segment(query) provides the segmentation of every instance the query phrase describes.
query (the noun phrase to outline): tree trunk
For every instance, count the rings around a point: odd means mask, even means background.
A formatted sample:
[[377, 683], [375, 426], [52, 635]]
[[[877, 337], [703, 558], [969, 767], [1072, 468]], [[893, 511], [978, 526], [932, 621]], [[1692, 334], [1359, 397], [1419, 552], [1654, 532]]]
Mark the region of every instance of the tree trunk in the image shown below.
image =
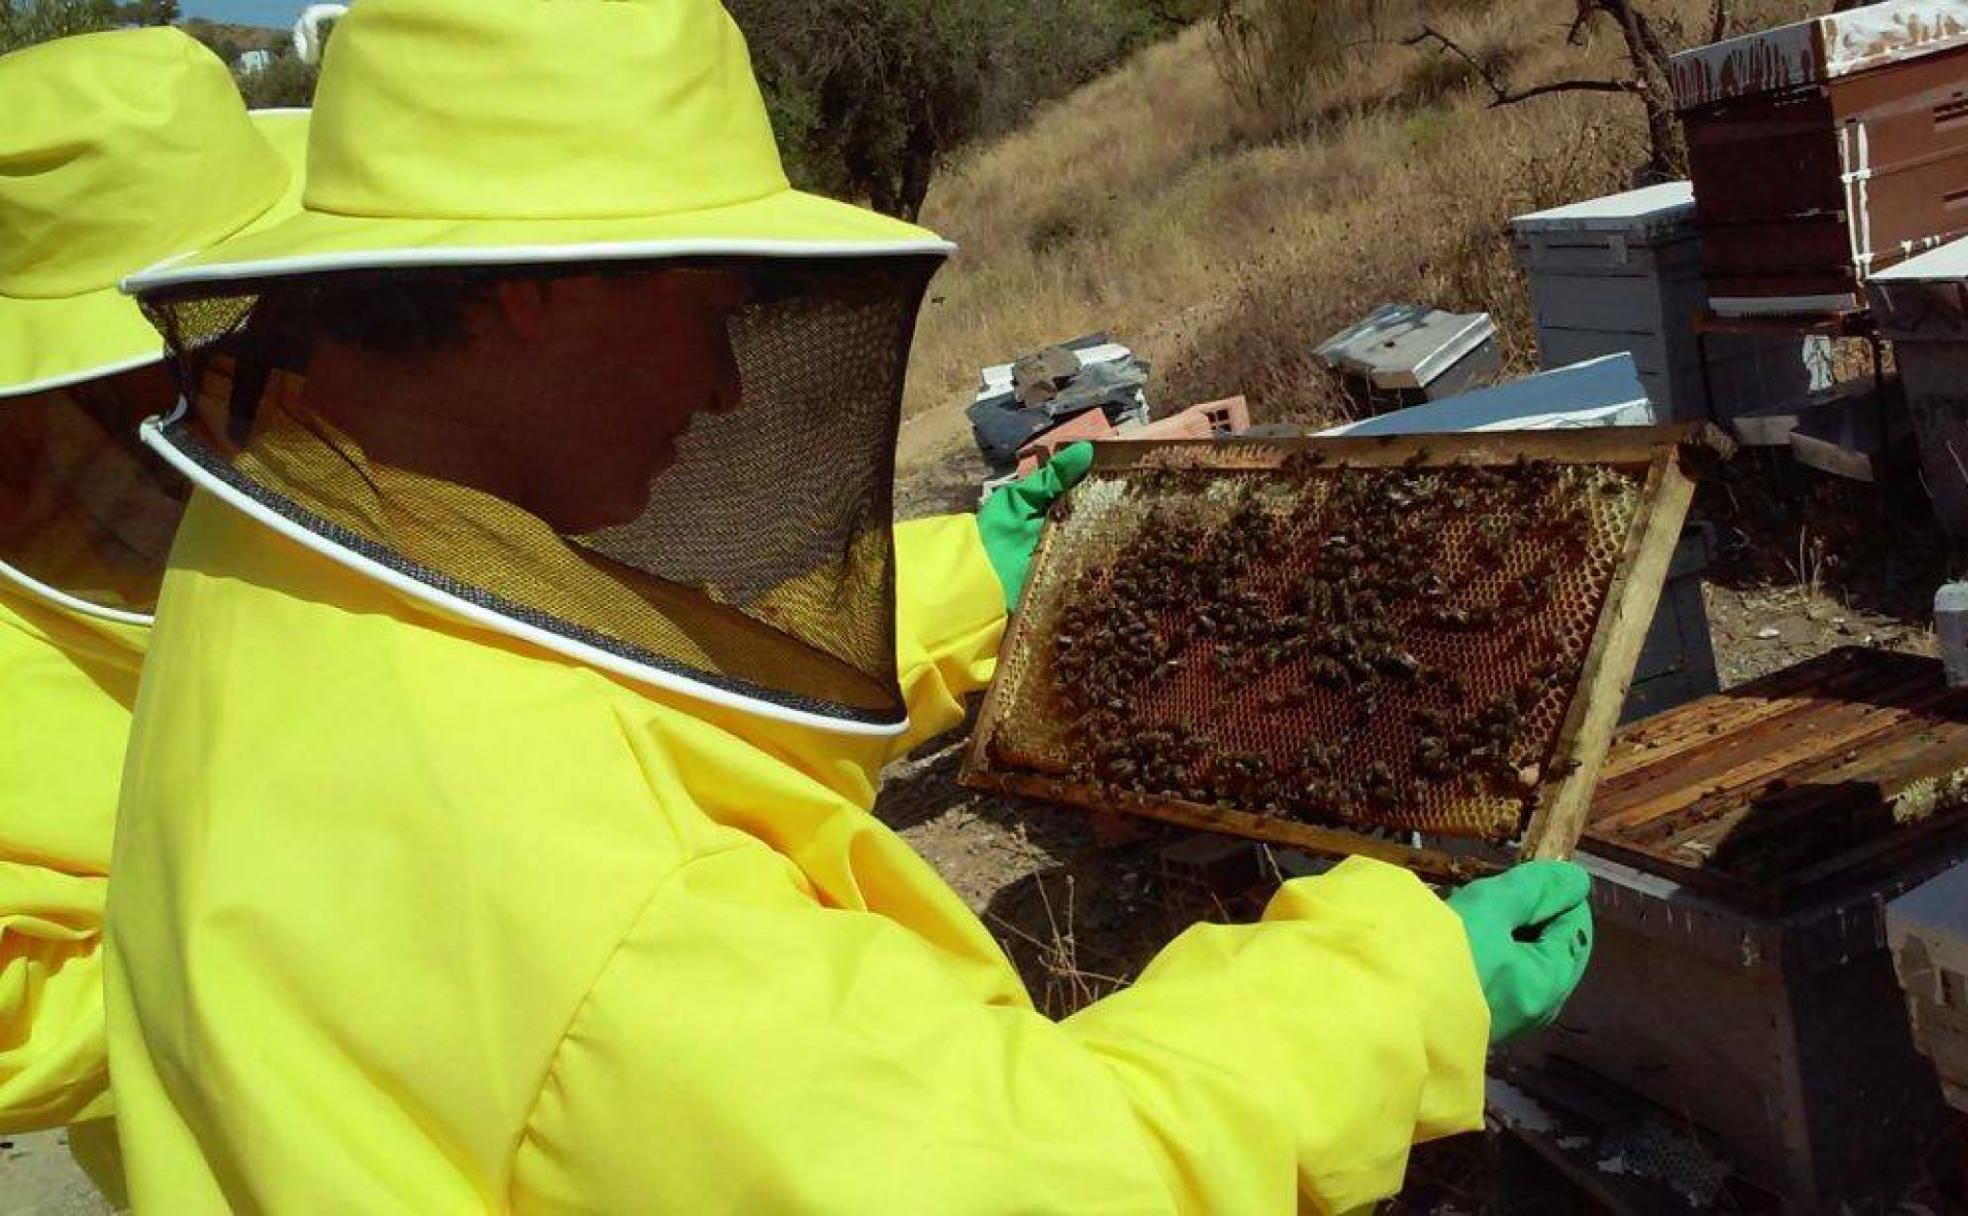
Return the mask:
[[1654, 181], [1672, 180], [1686, 174], [1686, 151], [1678, 116], [1673, 106], [1668, 53], [1642, 12], [1636, 9], [1631, 0], [1596, 0], [1602, 10], [1614, 17], [1622, 33], [1646, 115], [1650, 155], [1642, 174]]
[[938, 144], [930, 123], [918, 121], [911, 130], [904, 156], [898, 202], [901, 209], [895, 214], [911, 223], [918, 221], [927, 196], [938, 154]]

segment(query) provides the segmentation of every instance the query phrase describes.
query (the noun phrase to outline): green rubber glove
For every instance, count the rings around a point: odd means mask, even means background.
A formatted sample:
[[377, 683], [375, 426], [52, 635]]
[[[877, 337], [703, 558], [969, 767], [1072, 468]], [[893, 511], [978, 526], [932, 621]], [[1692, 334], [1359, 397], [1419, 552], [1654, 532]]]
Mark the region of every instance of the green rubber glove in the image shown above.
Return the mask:
[[976, 518], [986, 554], [1003, 587], [1008, 611], [1016, 609], [1023, 590], [1030, 561], [1038, 543], [1048, 509], [1082, 479], [1094, 460], [1092, 444], [1081, 442], [1060, 448], [1044, 466], [1024, 478], [1000, 488], [981, 507]]
[[1592, 950], [1593, 925], [1588, 898], [1592, 880], [1585, 869], [1569, 861], [1536, 860], [1522, 863], [1498, 875], [1469, 883], [1451, 894], [1446, 901], [1463, 922], [1486, 1003], [1491, 1011], [1491, 1043], [1497, 1043], [1552, 1022], [1583, 976]]

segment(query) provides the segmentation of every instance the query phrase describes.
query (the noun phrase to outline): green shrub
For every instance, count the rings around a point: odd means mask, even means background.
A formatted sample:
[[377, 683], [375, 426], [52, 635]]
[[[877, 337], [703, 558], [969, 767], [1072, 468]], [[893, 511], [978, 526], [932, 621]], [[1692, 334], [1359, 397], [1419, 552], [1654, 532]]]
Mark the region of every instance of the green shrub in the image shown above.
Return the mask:
[[178, 19], [177, 0], [71, 0], [0, 0], [0, 53], [57, 38], [127, 26], [172, 24]]
[[292, 53], [277, 54], [266, 68], [255, 72], [240, 71], [235, 66], [234, 77], [249, 109], [297, 107], [311, 106], [319, 74], [318, 67], [304, 62]]

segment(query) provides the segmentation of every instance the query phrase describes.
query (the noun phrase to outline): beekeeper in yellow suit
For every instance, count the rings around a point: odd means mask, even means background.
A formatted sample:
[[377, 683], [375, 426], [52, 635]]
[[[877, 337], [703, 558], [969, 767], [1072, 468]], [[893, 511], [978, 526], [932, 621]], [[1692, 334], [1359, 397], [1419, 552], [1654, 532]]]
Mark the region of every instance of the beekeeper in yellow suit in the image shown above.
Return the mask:
[[0, 57], [0, 510], [0, 1134], [74, 1124], [78, 1153], [100, 1140], [109, 1110], [102, 988], [102, 920], [120, 771], [154, 602], [186, 484], [137, 443], [136, 423], [176, 399], [161, 337], [116, 285], [123, 274], [282, 217], [297, 207], [306, 115], [273, 111], [250, 122], [225, 66], [177, 29], [151, 29], [67, 38]]
[[1485, 914], [1460, 917], [1404, 871], [1361, 861], [1281, 890], [1259, 925], [1191, 929], [1131, 987], [1060, 1023], [1041, 1016], [977, 916], [869, 811], [882, 762], [960, 719], [959, 698], [984, 683], [1043, 494], [1028, 486], [987, 517], [890, 526], [893, 448], [907, 348], [925, 283], [951, 247], [926, 231], [788, 189], [740, 34], [712, 0], [362, 0], [335, 32], [316, 99], [302, 214], [129, 280], [177, 347], [188, 401], [144, 437], [198, 486], [170, 560], [126, 774], [110, 905], [110, 1037], [123, 1146], [140, 1211], [1261, 1212], [1356, 1206], [1396, 1189], [1412, 1141], [1480, 1125], [1489, 975], [1583, 963], [1583, 891], [1548, 882], [1541, 907], [1492, 888]]

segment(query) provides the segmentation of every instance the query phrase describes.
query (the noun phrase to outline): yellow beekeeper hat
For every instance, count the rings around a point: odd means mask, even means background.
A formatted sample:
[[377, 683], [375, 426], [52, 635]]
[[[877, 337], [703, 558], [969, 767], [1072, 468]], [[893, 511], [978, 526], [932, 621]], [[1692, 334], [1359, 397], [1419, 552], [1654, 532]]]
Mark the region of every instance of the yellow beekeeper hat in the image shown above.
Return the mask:
[[164, 358], [164, 340], [117, 285], [130, 272], [279, 220], [298, 208], [308, 120], [304, 109], [247, 113], [229, 72], [215, 55], [178, 29], [154, 27], [65, 38], [0, 56], [0, 329], [0, 397], [19, 396], [109, 374]]
[[134, 275], [126, 290], [194, 297], [222, 282], [347, 269], [648, 259], [703, 255], [812, 256], [948, 253], [955, 248], [924, 229], [789, 187], [741, 33], [716, 0], [362, 0], [340, 21], [328, 43], [312, 121], [303, 209], [285, 222]]

